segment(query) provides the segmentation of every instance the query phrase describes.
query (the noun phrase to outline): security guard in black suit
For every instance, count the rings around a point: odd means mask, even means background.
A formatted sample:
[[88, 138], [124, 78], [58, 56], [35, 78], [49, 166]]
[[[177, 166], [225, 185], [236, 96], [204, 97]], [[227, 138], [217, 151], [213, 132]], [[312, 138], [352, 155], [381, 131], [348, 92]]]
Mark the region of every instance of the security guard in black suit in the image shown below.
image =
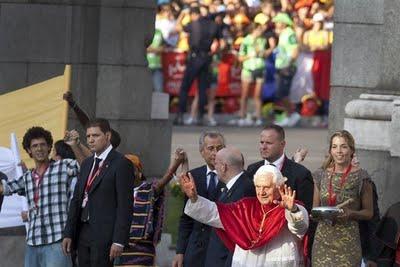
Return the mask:
[[[198, 82], [199, 98], [199, 113], [198, 122], [201, 124], [204, 112], [204, 108], [207, 101], [206, 90], [208, 89], [210, 76], [209, 69], [212, 59], [211, 46], [214, 40], [218, 40], [222, 38], [221, 29], [219, 25], [210, 17], [201, 17], [200, 10], [198, 7], [194, 7], [190, 11], [191, 22], [182, 29], [189, 34], [189, 44], [190, 50], [187, 57], [186, 67], [180, 90], [179, 103], [179, 112], [174, 122], [175, 125], [183, 125], [183, 115], [186, 110], [188, 93], [192, 85], [193, 81], [197, 78]], [[177, 30], [181, 30], [179, 26]]]

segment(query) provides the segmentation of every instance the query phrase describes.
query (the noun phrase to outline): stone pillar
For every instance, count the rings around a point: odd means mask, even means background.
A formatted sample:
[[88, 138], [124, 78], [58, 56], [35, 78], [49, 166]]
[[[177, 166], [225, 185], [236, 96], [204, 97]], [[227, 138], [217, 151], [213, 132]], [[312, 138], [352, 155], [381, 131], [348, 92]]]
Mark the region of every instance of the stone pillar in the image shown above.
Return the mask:
[[340, 129], [347, 129], [355, 136], [357, 151], [362, 167], [368, 170], [377, 185], [380, 199], [380, 206], [383, 212], [391, 204], [400, 200], [400, 195], [396, 193], [400, 172], [398, 147], [399, 143], [399, 124], [398, 97], [400, 93], [400, 63], [397, 56], [400, 46], [400, 30], [398, 26], [400, 22], [400, 17], [396, 15], [400, 10], [400, 2], [395, 0], [357, 0], [351, 1], [339, 0], [335, 2], [333, 57], [331, 79], [330, 122], [330, 132]]
[[147, 45], [151, 42], [154, 31], [156, 1], [104, 1], [99, 13], [99, 23], [97, 64], [96, 116], [110, 119], [114, 128], [120, 132], [123, 139], [120, 151], [138, 153], [144, 163], [145, 175], [160, 176], [168, 168], [171, 142], [171, 125], [168, 121], [168, 97], [163, 94], [153, 94], [151, 75], [147, 67], [147, 62], [145, 58]]
[[[62, 74], [65, 64], [72, 64], [72, 91], [77, 101], [88, 113], [91, 117], [103, 117], [110, 120], [112, 126], [121, 134], [122, 142], [119, 151], [125, 153], [129, 152], [138, 154], [144, 162], [145, 174], [149, 176], [161, 176], [168, 166], [170, 151], [171, 125], [168, 121], [168, 96], [164, 94], [153, 94], [151, 78], [145, 57], [146, 45], [151, 41], [154, 31], [156, 0], [137, 0], [133, 1], [111, 0], [7, 0], [0, 3], [0, 93], [8, 92]], [[69, 127], [80, 127], [72, 113]]]
[[349, 102], [345, 107], [346, 117], [344, 120], [344, 128], [352, 133], [356, 141], [357, 151], [357, 155], [360, 160], [362, 167], [367, 168], [377, 187], [380, 206], [383, 211], [391, 205], [399, 200], [398, 188], [400, 188], [400, 167], [400, 146], [399, 148], [400, 140], [400, 96], [390, 95], [366, 94], [361, 94], [360, 98]]

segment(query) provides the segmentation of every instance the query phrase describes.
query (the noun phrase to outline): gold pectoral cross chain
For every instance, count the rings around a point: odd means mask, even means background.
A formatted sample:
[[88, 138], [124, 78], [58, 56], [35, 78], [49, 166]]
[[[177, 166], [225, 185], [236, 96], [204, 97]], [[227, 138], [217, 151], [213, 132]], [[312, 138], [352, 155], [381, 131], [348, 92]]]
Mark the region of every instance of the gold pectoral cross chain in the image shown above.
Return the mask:
[[251, 241], [252, 245], [251, 247], [258, 243], [261, 238], [261, 236], [263, 232], [264, 225], [268, 214], [280, 206], [278, 205], [276, 206], [267, 212], [264, 212], [263, 206], [261, 204], [261, 209], [263, 213], [263, 215], [259, 230], [259, 234], [256, 240], [253, 240]]

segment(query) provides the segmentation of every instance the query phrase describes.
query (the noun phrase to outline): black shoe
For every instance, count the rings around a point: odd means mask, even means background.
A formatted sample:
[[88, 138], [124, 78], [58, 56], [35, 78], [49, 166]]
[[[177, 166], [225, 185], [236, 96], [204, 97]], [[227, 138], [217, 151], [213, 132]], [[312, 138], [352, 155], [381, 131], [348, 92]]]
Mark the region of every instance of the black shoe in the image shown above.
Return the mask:
[[178, 113], [173, 122], [173, 124], [178, 126], [179, 125], [183, 125], [184, 123], [183, 118], [183, 114], [179, 113]]

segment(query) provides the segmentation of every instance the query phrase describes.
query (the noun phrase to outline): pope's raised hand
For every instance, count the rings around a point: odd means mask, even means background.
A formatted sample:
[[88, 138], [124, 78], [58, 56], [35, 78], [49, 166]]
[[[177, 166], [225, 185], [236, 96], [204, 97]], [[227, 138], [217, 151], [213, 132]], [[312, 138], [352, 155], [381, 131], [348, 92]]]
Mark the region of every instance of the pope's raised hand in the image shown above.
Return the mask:
[[281, 201], [276, 201], [280, 204], [279, 205], [291, 211], [295, 210], [296, 209], [295, 202], [296, 191], [294, 190], [293, 190], [285, 184], [279, 188], [279, 192], [281, 197]]
[[186, 173], [188, 174], [182, 173], [179, 178], [180, 178], [180, 185], [182, 190], [186, 195], [192, 202], [196, 202], [197, 198], [197, 192], [195, 183], [191, 173]]

